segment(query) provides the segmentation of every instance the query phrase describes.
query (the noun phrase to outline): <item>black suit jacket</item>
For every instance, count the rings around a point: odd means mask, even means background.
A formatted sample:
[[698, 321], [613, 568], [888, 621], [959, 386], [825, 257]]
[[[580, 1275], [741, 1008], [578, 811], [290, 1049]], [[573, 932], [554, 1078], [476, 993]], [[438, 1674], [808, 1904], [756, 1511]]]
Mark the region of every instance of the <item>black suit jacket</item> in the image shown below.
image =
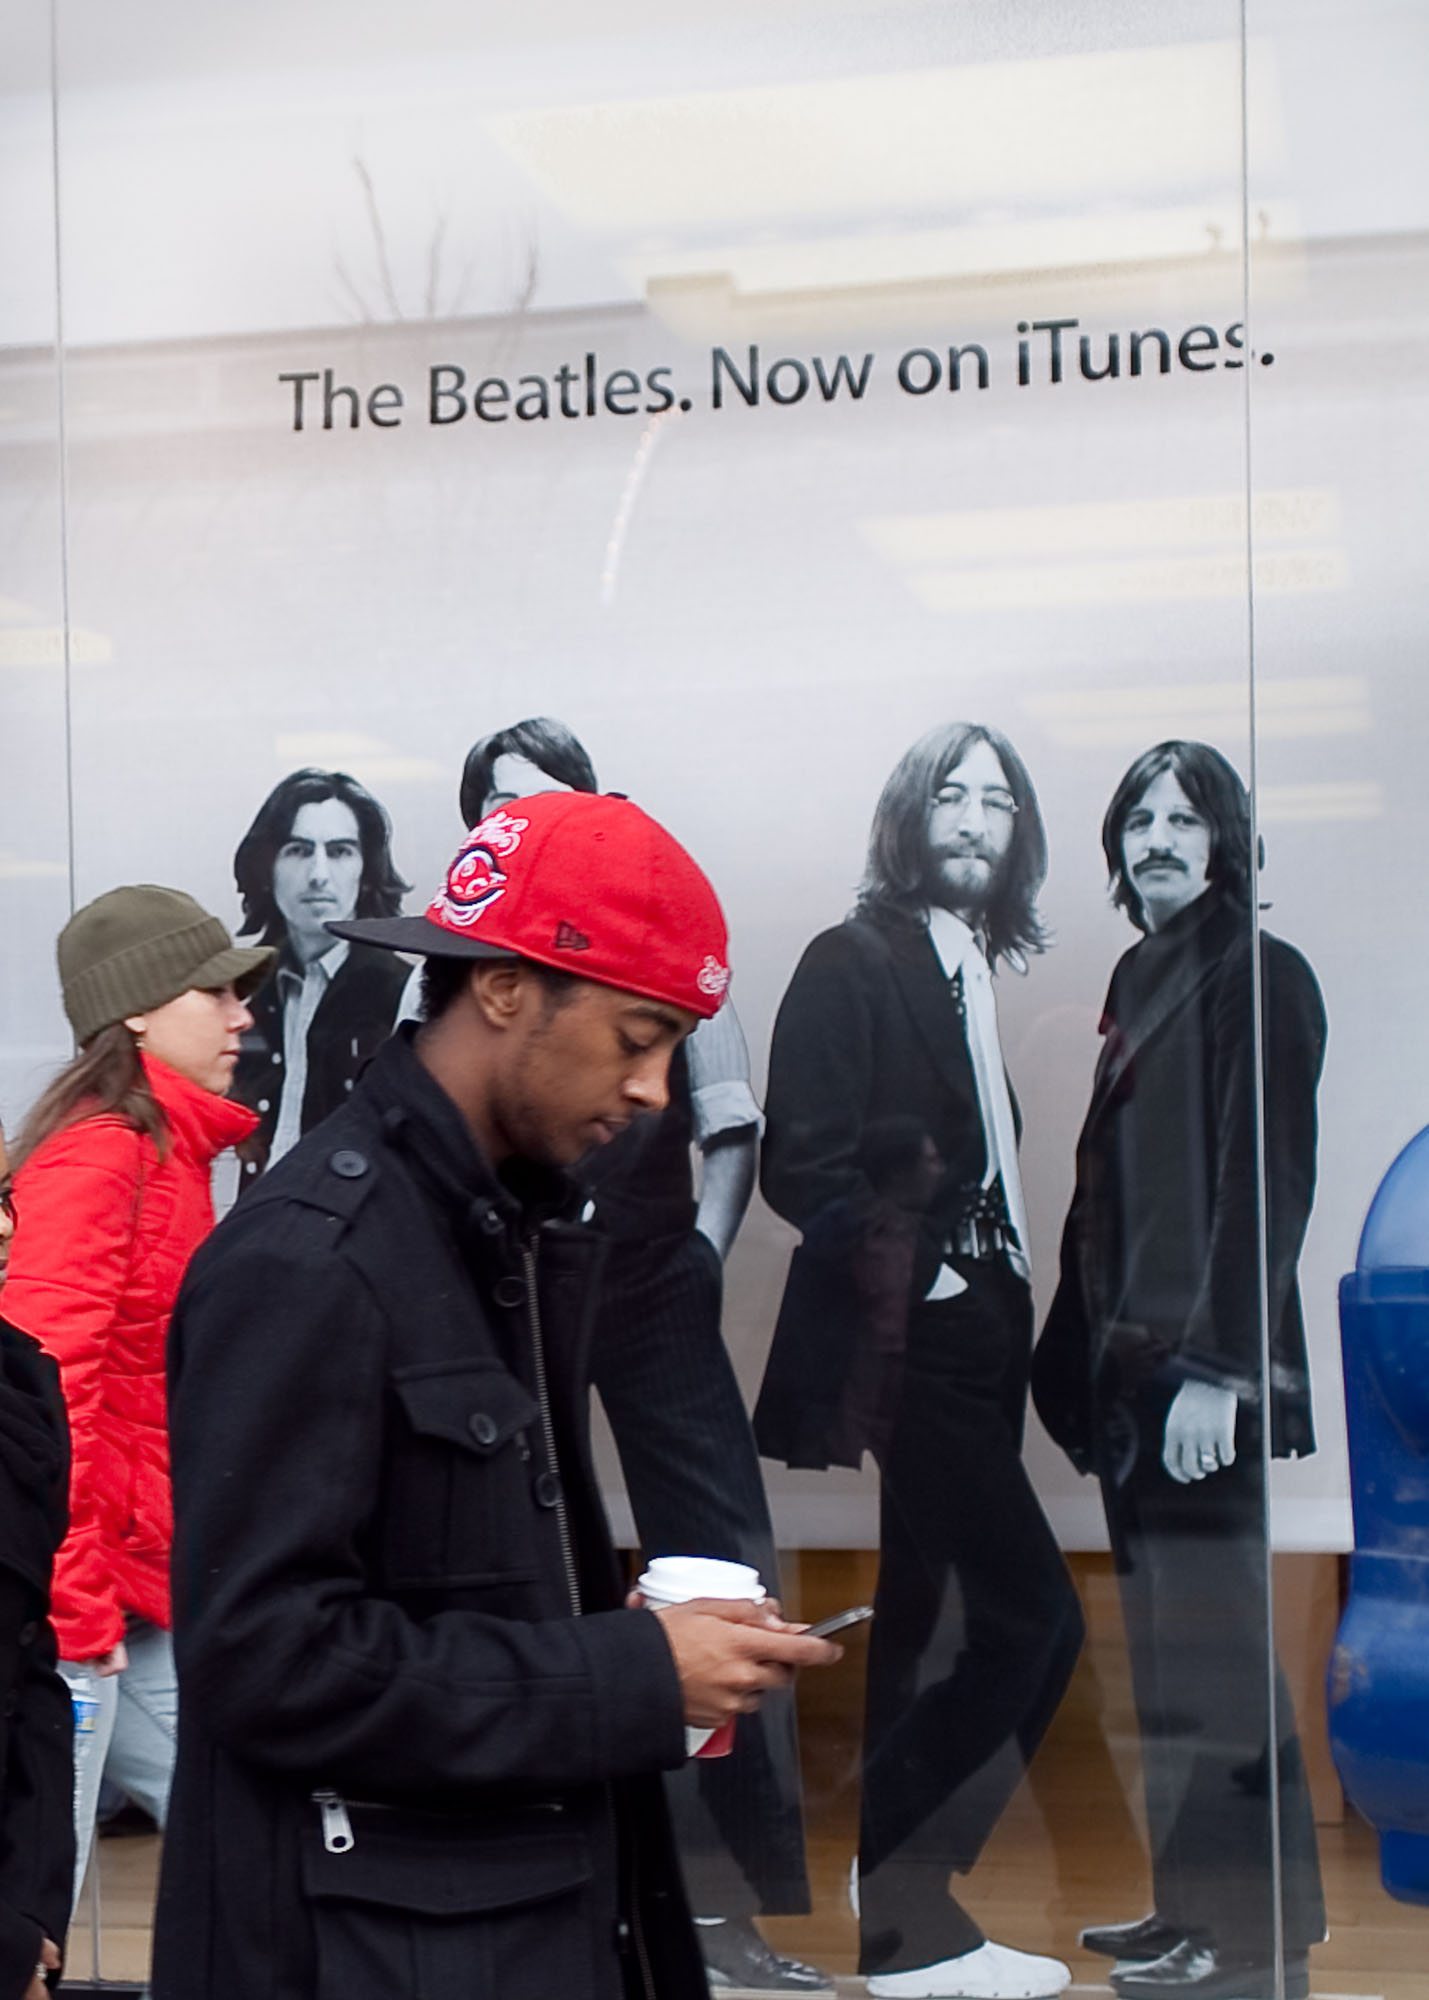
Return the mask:
[[[883, 924], [855, 915], [808, 945], [778, 1011], [772, 1043], [760, 1185], [772, 1208], [804, 1233], [791, 1265], [754, 1424], [761, 1452], [795, 1466], [855, 1465], [884, 1438], [894, 1399], [906, 1312], [924, 1296], [943, 1258], [951, 1224], [976, 1197], [987, 1161], [966, 1033], [927, 929], [913, 922]], [[945, 1164], [943, 1179], [926, 1209], [902, 1208], [869, 1178], [868, 1141], [882, 1119], [918, 1119]]]
[[[1212, 892], [1126, 954], [1114, 970], [1101, 1025], [1105, 1040], [1077, 1153], [1076, 1187], [1063, 1234], [1060, 1284], [1034, 1359], [1033, 1394], [1042, 1423], [1083, 1470], [1094, 1462], [1098, 1423], [1149, 1379], [1200, 1379], [1235, 1388], [1245, 1403], [1264, 1401], [1260, 1321], [1259, 1177], [1255, 1133], [1257, 1090], [1249, 913]], [[1317, 1089], [1327, 1027], [1318, 985], [1306, 961], [1288, 943], [1261, 935], [1272, 1439], [1280, 1455], [1313, 1450], [1310, 1390], [1297, 1267], [1314, 1193]]]
[[[316, 1010], [308, 1035], [308, 1064], [300, 1128], [304, 1134], [344, 1103], [363, 1067], [390, 1036], [411, 969], [410, 964], [387, 951], [354, 942]], [[232, 1095], [260, 1116], [260, 1127], [240, 1149], [245, 1183], [264, 1171], [276, 1128], [284, 1076], [283, 983], [277, 975], [263, 984], [251, 1000], [253, 1026], [243, 1035]], [[279, 967], [293, 964], [285, 948]]]

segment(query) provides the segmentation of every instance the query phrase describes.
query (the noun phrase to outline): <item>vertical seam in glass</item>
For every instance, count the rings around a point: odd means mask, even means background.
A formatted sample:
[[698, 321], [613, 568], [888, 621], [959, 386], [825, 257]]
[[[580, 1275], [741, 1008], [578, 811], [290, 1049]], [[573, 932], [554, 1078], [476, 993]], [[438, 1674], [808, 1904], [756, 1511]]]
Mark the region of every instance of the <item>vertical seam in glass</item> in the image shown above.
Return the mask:
[[1267, 1702], [1267, 1792], [1270, 1808], [1272, 1939], [1275, 1993], [1284, 2000], [1285, 1971], [1277, 1662], [1271, 1507], [1271, 1472], [1273, 1460], [1268, 1200], [1265, 1090], [1264, 1005], [1259, 889], [1260, 844], [1255, 617], [1251, 390], [1255, 357], [1251, 333], [1251, 257], [1249, 169], [1248, 0], [1239, 0], [1242, 211], [1243, 425], [1249, 751], [1249, 793], [1251, 856], [1250, 915], [1252, 955], [1251, 972], [1259, 1307], [1261, 1362], [1261, 1415], [1262, 1528], [1265, 1552], [1265, 1618]]
[[65, 815], [69, 912], [73, 914], [76, 904], [71, 621], [69, 582], [67, 454], [67, 419], [65, 385], [66, 357], [64, 328], [59, 115], [59, 0], [49, 0], [50, 37], [51, 151], [55, 301], [55, 322], [60, 596], [64, 730]]

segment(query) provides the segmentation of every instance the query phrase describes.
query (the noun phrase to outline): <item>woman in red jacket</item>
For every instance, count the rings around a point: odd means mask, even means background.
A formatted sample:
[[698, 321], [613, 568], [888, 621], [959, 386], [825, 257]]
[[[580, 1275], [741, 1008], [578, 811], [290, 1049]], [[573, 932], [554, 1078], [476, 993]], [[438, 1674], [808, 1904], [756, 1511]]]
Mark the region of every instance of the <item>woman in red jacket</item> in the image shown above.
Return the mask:
[[72, 1436], [69, 1531], [56, 1560], [52, 1615], [75, 1708], [77, 1889], [84, 1874], [103, 1769], [163, 1825], [172, 1765], [176, 1709], [168, 1578], [171, 1520], [165, 1404], [165, 1340], [170, 1314], [188, 1259], [214, 1223], [209, 1181], [213, 1159], [253, 1130], [253, 1114], [224, 1100], [250, 1014], [244, 1000], [270, 969], [271, 950], [235, 948], [224, 926], [181, 892], [148, 885], [112, 890], [74, 915], [57, 942], [61, 986], [79, 1053], [42, 1095], [20, 1135], [14, 1196], [26, 1219], [11, 1254], [5, 1314], [58, 1360]]

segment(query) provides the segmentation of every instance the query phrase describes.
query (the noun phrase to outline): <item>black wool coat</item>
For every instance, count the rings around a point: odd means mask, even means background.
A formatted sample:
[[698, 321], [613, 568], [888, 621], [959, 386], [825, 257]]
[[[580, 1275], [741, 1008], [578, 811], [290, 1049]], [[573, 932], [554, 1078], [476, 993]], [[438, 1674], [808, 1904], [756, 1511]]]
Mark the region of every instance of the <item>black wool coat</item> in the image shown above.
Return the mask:
[[69, 1692], [56, 1671], [55, 1637], [46, 1617], [53, 1557], [67, 1527], [68, 1435], [56, 1364], [31, 1338], [0, 1320], [0, 2000], [19, 2000], [30, 1984], [44, 1936], [62, 1945], [69, 1917], [74, 1867], [72, 1713]]
[[[760, 1181], [765, 1198], [804, 1238], [793, 1255], [753, 1425], [761, 1453], [800, 1468], [860, 1464], [863, 1451], [883, 1442], [898, 1393], [906, 1316], [933, 1282], [953, 1223], [977, 1196], [987, 1160], [965, 1030], [927, 929], [911, 922], [884, 924], [856, 915], [810, 942], [781, 1001], [772, 1041]], [[937, 1149], [945, 1170], [930, 1203], [917, 1211], [899, 1207], [869, 1176], [869, 1142], [892, 1120], [915, 1120]]]
[[500, 2000], [704, 2000], [704, 1974], [683, 1898], [658, 1773], [684, 1761], [682, 1702], [672, 1655], [653, 1616], [626, 1609], [588, 1457], [586, 1345], [600, 1242], [563, 1218], [564, 1183], [493, 1176], [403, 1031], [379, 1052], [343, 1109], [277, 1165], [197, 1254], [177, 1305], [170, 1343], [175, 1635], [180, 1687], [179, 1745], [156, 1927], [155, 2000], [389, 2000], [393, 1994], [500, 1996]]
[[[309, 1029], [301, 1128], [305, 1133], [342, 1106], [366, 1063], [390, 1036], [411, 970], [410, 965], [387, 951], [353, 942], [318, 1006]], [[259, 1116], [259, 1128], [239, 1149], [245, 1185], [264, 1171], [276, 1129], [284, 1075], [283, 985], [275, 973], [250, 999], [253, 1024], [242, 1036], [231, 1095]], [[294, 963], [285, 947], [280, 965]]]
[[[1084, 1472], [1105, 1459], [1109, 1432], [1148, 1383], [1198, 1379], [1234, 1388], [1244, 1404], [1263, 1409], [1267, 1401], [1262, 1355], [1255, 1043], [1249, 913], [1210, 891], [1124, 955], [1113, 972], [1101, 1024], [1104, 1042], [1077, 1151], [1075, 1191], [1064, 1229], [1059, 1286], [1033, 1360], [1033, 1396], [1044, 1427]], [[1324, 1057], [1327, 1019], [1309, 964], [1289, 944], [1262, 932], [1261, 943], [1272, 1448], [1280, 1456], [1314, 1450], [1310, 1384], [1297, 1267], [1313, 1200], [1316, 1164], [1316, 1091]]]

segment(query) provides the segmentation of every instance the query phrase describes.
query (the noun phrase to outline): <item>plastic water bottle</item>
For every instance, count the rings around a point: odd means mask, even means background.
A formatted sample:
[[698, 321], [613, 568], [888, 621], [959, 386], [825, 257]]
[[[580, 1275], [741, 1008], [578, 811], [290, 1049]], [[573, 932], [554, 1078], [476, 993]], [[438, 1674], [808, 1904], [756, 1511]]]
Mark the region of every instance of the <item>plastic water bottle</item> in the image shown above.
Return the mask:
[[75, 1795], [76, 1807], [81, 1796], [86, 1772], [95, 1754], [97, 1731], [101, 1705], [96, 1676], [86, 1667], [76, 1672], [64, 1674], [72, 1700], [74, 1728], [74, 1743]]

